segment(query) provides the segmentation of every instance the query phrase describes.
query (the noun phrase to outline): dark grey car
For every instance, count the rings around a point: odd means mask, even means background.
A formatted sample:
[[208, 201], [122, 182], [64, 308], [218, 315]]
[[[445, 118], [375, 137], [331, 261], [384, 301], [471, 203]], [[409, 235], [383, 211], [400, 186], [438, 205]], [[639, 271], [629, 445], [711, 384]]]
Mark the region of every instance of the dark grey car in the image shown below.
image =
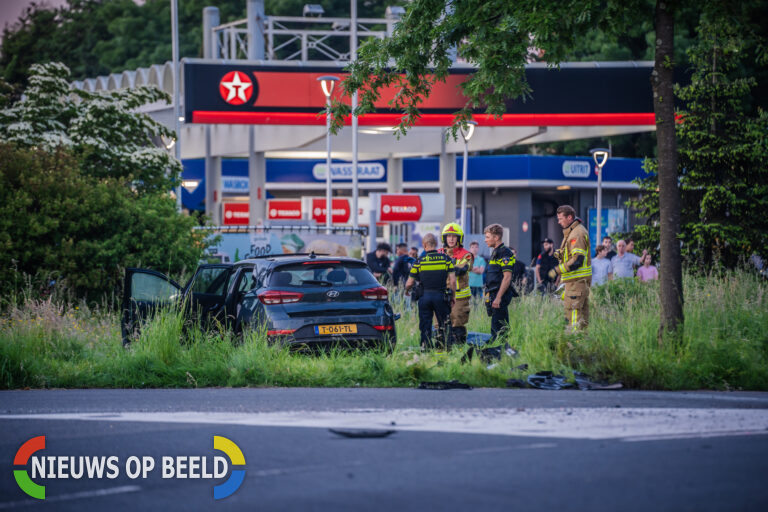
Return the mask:
[[183, 287], [158, 272], [145, 269], [127, 269], [123, 305], [123, 343], [129, 342], [139, 323], [153, 308], [170, 303], [185, 304], [186, 314], [199, 315], [204, 326], [220, 325], [239, 333], [251, 330], [264, 330], [269, 339], [303, 347], [324, 347], [342, 345], [354, 348], [382, 347], [391, 350], [396, 343], [395, 314], [388, 300], [387, 290], [379, 284], [364, 263], [356, 259], [297, 254], [248, 259], [232, 264], [201, 265], [191, 280]]

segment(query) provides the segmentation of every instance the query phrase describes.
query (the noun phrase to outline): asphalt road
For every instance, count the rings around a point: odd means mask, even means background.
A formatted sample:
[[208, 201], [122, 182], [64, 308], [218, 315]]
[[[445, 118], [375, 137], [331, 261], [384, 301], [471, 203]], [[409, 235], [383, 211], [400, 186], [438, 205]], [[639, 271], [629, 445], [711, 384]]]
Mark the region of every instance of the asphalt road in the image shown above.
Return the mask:
[[[519, 390], [423, 391], [408, 389], [208, 389], [204, 390], [69, 390], [0, 392], [0, 510], [136, 510], [468, 510], [692, 510], [768, 510], [768, 393], [724, 393], [596, 392]], [[45, 435], [44, 456], [117, 456], [121, 473], [115, 479], [34, 478], [35, 482], [46, 487], [46, 501], [30, 499], [15, 482], [13, 470], [31, 470], [31, 464], [13, 466], [15, 453], [29, 438]], [[245, 457], [245, 478], [239, 489], [225, 499], [213, 500], [213, 487], [226, 479], [162, 478], [160, 462], [164, 456], [205, 456], [209, 467], [221, 451], [213, 449], [213, 436], [224, 436], [239, 446]], [[396, 433], [381, 439], [348, 439], [330, 433], [328, 427], [393, 429]], [[129, 478], [124, 467], [130, 456], [151, 457], [157, 464], [145, 477]]]

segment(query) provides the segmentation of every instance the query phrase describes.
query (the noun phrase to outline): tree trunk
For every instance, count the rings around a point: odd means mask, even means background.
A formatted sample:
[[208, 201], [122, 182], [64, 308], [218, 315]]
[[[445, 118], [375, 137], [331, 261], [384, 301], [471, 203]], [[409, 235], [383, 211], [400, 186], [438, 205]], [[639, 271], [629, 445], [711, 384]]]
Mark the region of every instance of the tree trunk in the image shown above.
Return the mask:
[[676, 139], [673, 83], [674, 33], [674, 0], [657, 0], [655, 14], [656, 43], [654, 71], [652, 77], [655, 117], [657, 129], [660, 230], [660, 283], [661, 317], [659, 337], [661, 343], [664, 333], [682, 328], [683, 314], [682, 266], [680, 244], [678, 237], [680, 230], [681, 208], [678, 184], [678, 159]]

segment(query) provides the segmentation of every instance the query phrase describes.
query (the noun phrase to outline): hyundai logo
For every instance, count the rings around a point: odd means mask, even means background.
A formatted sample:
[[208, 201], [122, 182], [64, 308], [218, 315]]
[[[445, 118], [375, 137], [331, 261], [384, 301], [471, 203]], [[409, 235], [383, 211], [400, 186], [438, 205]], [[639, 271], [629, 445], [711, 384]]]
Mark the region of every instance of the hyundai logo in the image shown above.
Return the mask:
[[331, 290], [326, 293], [327, 297], [331, 298], [335, 298], [339, 296], [339, 291], [333, 290]]

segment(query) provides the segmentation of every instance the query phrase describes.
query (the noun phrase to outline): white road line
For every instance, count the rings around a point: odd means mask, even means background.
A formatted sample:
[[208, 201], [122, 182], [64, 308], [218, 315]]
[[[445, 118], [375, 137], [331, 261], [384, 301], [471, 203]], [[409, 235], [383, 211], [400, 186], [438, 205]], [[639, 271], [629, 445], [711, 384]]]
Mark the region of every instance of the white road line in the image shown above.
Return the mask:
[[111, 495], [125, 493], [136, 492], [141, 490], [141, 486], [130, 485], [91, 491], [85, 491], [74, 493], [48, 496], [43, 500], [32, 499], [9, 502], [0, 502], [0, 509], [9, 509], [29, 506], [42, 505], [54, 502], [70, 501]]
[[730, 435], [768, 434], [768, 409], [640, 408], [548, 408], [544, 409], [468, 409], [446, 410], [424, 409], [356, 409], [333, 411], [294, 411], [251, 413], [160, 412], [124, 412], [107, 416], [97, 413], [75, 413], [0, 415], [0, 420], [15, 419], [169, 423], [328, 428], [393, 429], [404, 431], [499, 435], [549, 438], [592, 439], [621, 439], [639, 441]]

